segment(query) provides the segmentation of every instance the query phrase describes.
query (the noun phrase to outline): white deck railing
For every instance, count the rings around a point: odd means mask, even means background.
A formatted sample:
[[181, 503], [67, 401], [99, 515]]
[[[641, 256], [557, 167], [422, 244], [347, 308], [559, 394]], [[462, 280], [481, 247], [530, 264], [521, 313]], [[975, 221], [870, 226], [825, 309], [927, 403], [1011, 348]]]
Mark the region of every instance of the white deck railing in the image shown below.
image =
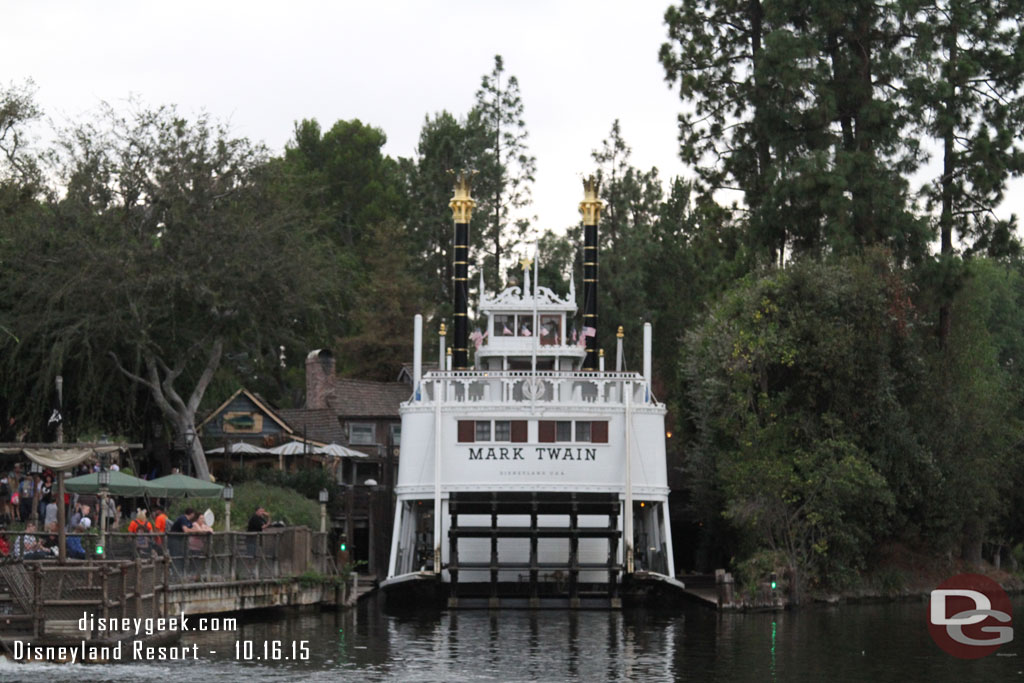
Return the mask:
[[627, 392], [632, 392], [631, 401], [634, 405], [656, 403], [643, 376], [634, 372], [610, 372], [588, 371], [569, 372], [551, 371], [495, 371], [469, 370], [465, 371], [429, 372], [424, 375], [418, 397], [414, 395], [406, 405], [433, 404], [439, 395], [444, 403], [478, 402], [492, 404], [522, 403], [526, 402], [578, 404], [585, 403], [623, 405]]

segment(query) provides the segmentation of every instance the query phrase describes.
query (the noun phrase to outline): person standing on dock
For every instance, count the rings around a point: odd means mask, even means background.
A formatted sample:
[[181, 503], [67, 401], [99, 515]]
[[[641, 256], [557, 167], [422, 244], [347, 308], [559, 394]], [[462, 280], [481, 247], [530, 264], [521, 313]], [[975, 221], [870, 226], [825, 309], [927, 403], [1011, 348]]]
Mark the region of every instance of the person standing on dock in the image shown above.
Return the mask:
[[169, 520], [167, 515], [163, 508], [159, 506], [155, 506], [153, 509], [154, 519], [153, 525], [156, 533], [161, 535], [156, 538], [156, 543], [159, 547], [163, 545], [163, 535], [167, 534], [167, 529]]
[[[270, 523], [269, 514], [263, 506], [257, 506], [256, 510], [248, 522], [246, 531], [250, 534], [262, 532]], [[258, 541], [258, 537], [247, 534], [246, 541], [248, 555], [255, 556]]]
[[170, 528], [169, 546], [169, 550], [175, 565], [179, 573], [184, 573], [185, 546], [183, 534], [195, 532], [194, 523], [198, 517], [198, 513], [192, 508], [186, 508], [182, 515], [177, 518]]

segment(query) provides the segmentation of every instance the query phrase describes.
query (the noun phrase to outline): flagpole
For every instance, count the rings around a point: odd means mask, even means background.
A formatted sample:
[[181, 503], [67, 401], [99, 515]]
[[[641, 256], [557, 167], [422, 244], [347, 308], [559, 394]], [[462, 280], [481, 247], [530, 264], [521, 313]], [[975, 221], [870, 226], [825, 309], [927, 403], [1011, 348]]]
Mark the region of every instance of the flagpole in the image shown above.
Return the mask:
[[538, 256], [536, 248], [533, 265], [534, 267], [533, 290], [533, 339], [531, 365], [533, 374], [536, 375], [537, 350], [538, 339], [540, 332], [539, 327], [537, 298], [538, 286]]

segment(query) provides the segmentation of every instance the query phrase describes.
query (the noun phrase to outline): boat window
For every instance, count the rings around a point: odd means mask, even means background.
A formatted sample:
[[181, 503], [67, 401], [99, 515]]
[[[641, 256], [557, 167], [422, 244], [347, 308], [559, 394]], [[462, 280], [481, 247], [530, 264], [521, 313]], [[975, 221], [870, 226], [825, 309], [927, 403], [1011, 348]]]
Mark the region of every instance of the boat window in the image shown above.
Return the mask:
[[577, 421], [575, 424], [575, 437], [577, 442], [591, 442], [591, 423], [587, 421]]
[[519, 325], [518, 330], [518, 335], [524, 337], [528, 337], [532, 336], [533, 324], [533, 320], [532, 315], [517, 315]]
[[561, 315], [542, 315], [540, 318], [540, 341], [541, 345], [559, 345], [563, 343], [561, 325]]
[[511, 441], [511, 425], [510, 421], [495, 421], [494, 426], [494, 441]]
[[516, 330], [515, 315], [498, 314], [494, 316], [494, 336], [515, 336]]
[[477, 442], [484, 441], [491, 441], [491, 425], [490, 421], [477, 421], [476, 424], [475, 438]]
[[556, 424], [556, 442], [572, 442], [572, 423], [568, 421], [558, 421]]

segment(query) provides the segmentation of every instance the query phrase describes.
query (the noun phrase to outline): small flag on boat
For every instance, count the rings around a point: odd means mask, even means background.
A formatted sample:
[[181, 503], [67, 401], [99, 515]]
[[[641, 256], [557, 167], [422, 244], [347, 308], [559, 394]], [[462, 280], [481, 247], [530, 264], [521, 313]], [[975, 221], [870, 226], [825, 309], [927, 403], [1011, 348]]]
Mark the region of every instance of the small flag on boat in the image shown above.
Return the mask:
[[478, 327], [470, 336], [470, 340], [474, 342], [475, 348], [477, 350], [479, 350], [481, 346], [484, 339], [486, 338], [487, 334], [486, 332], [481, 333], [480, 329]]
[[581, 347], [585, 346], [587, 337], [594, 337], [596, 333], [595, 328], [588, 326], [584, 326], [582, 332], [581, 336], [579, 338], [578, 345]]
[[526, 324], [522, 324], [520, 331], [520, 336], [527, 337], [533, 336], [530, 330]]
[[513, 333], [511, 329], [506, 325], [503, 326], [503, 335], [506, 336], [513, 336]]

